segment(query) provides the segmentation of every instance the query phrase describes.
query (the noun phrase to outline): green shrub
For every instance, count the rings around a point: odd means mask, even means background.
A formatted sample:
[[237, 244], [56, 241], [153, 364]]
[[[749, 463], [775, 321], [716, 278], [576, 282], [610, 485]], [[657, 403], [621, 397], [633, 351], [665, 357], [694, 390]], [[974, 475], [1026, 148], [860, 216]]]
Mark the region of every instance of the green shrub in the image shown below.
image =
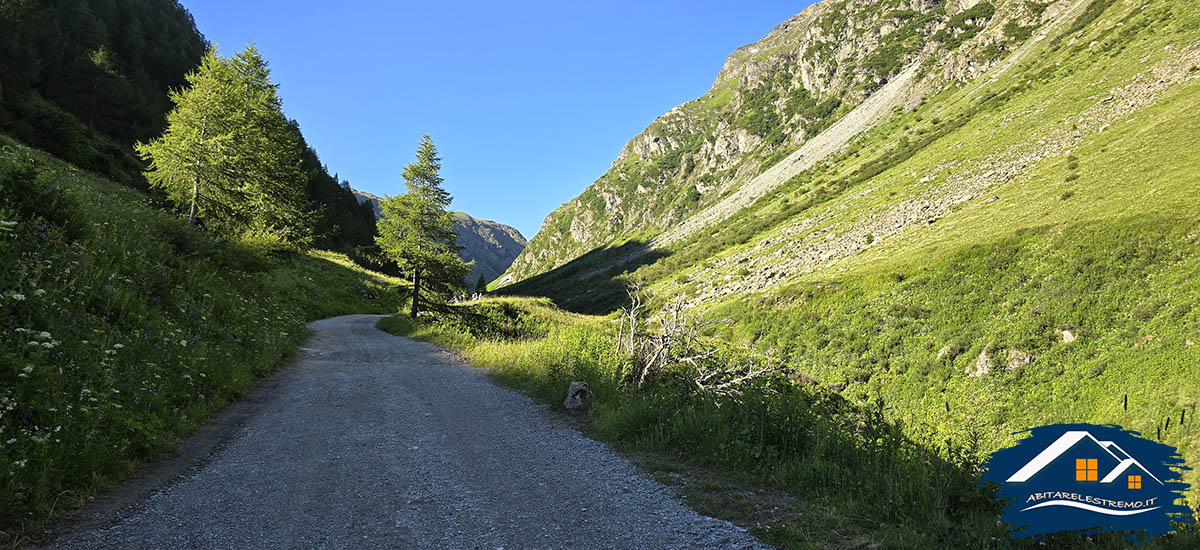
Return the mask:
[[1019, 42], [1023, 42], [1031, 37], [1033, 32], [1036, 28], [1036, 25], [1026, 26], [1022, 26], [1015, 20], [1008, 20], [1003, 27], [1003, 31], [1006, 36], [1011, 39]]

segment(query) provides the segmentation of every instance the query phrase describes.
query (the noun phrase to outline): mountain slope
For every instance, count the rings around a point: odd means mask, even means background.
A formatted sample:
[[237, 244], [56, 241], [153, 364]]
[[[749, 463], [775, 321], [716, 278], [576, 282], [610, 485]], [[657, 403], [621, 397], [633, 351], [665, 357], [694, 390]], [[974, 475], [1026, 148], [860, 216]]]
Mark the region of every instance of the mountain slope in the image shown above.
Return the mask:
[[[692, 215], [703, 210], [706, 218], [718, 219], [748, 204], [783, 180], [821, 160], [897, 106], [911, 107], [934, 90], [972, 79], [1028, 39], [1031, 32], [1045, 23], [1062, 19], [1062, 12], [1076, 4], [1062, 2], [1033, 8], [1029, 2], [915, 1], [846, 0], [817, 3], [774, 29], [758, 43], [740, 48], [727, 59], [710, 92], [665, 114], [627, 144], [610, 170], [578, 197], [549, 215], [535, 239], [509, 271], [514, 282], [551, 269], [615, 239], [652, 235], [686, 221], [687, 227], [674, 229], [672, 235], [693, 231], [700, 219]], [[717, 207], [731, 193], [741, 193], [731, 202]]]
[[[454, 212], [455, 225], [454, 230], [457, 236], [457, 244], [463, 248], [459, 255], [463, 260], [476, 262], [471, 271], [464, 280], [472, 289], [480, 277], [489, 282], [501, 276], [528, 244], [525, 238], [517, 229], [494, 221], [477, 219], [463, 212]], [[379, 205], [380, 197], [361, 191], [353, 190], [361, 203], [370, 202], [374, 207], [376, 217], [382, 217], [382, 211]]]
[[[609, 313], [622, 305], [626, 280], [640, 280], [663, 300], [678, 298], [715, 324], [714, 337], [779, 357], [798, 378], [830, 386], [855, 403], [877, 403], [914, 438], [950, 453], [973, 452], [977, 458], [1013, 441], [1012, 432], [1045, 423], [1068, 421], [1118, 423], [1178, 447], [1189, 464], [1200, 460], [1200, 441], [1187, 420], [1200, 390], [1200, 317], [1190, 305], [1200, 299], [1200, 257], [1195, 212], [1200, 210], [1200, 136], [1194, 112], [1200, 101], [1200, 1], [1083, 0], [1041, 3], [995, 2], [987, 23], [948, 54], [936, 30], [904, 66], [919, 66], [904, 101], [837, 150], [781, 182], [779, 176], [741, 200], [754, 176], [740, 178], [720, 197], [687, 213], [658, 213], [639, 231], [595, 225], [586, 198], [607, 189], [608, 174], [578, 199], [555, 212], [509, 274], [527, 278], [503, 289], [506, 293], [550, 296], [560, 307], [583, 312]], [[825, 2], [822, 7], [875, 5], [883, 13], [895, 2]], [[723, 203], [732, 206], [708, 218], [693, 214]], [[750, 48], [766, 54], [779, 37]], [[615, 193], [608, 202], [635, 208]], [[793, 60], [790, 73], [803, 73], [802, 62]], [[966, 7], [945, 4], [947, 14]]]

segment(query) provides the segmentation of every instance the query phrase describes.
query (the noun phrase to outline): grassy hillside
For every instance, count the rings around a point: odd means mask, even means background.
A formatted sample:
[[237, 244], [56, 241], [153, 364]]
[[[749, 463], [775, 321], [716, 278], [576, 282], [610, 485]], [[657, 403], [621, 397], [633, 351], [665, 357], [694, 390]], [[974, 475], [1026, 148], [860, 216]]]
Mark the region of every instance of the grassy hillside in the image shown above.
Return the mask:
[[[500, 292], [551, 297], [560, 307], [597, 314], [621, 307], [625, 280], [640, 279], [661, 297], [684, 297], [694, 314], [719, 322], [709, 333], [730, 345], [782, 357], [793, 376], [816, 381], [857, 407], [877, 408], [911, 443], [965, 469], [987, 453], [1012, 442], [1011, 432], [1046, 423], [1071, 421], [1120, 424], [1180, 449], [1188, 464], [1200, 464], [1200, 425], [1193, 420], [1200, 393], [1200, 319], [1193, 308], [1199, 297], [1200, 148], [1194, 108], [1200, 103], [1200, 4], [1194, 1], [1088, 0], [1046, 3], [1046, 13], [1064, 14], [1057, 26], [1041, 26], [973, 78], [930, 92], [749, 206], [686, 240], [655, 248], [655, 232], [620, 236], [560, 267], [539, 274]], [[1190, 470], [1188, 504], [1197, 509], [1198, 470]], [[868, 540], [889, 544], [888, 535], [871, 531]]]
[[248, 389], [255, 379], [280, 368], [306, 336], [306, 321], [346, 313], [397, 311], [403, 294], [399, 281], [356, 268], [342, 256], [318, 251], [273, 257], [218, 242], [199, 232], [190, 236], [181, 220], [157, 206], [152, 198], [0, 137], [0, 346], [0, 544], [16, 542], [50, 518], [60, 516], [129, 472], [136, 464], [168, 453], [209, 415]]
[[[460, 350], [473, 364], [488, 367], [493, 377], [559, 409], [571, 381], [586, 381], [594, 394], [582, 426], [588, 433], [625, 451], [662, 482], [678, 486], [690, 505], [703, 513], [736, 521], [767, 542], [789, 548], [1002, 548], [1009, 544], [1004, 525], [998, 523], [999, 507], [990, 500], [991, 491], [976, 484], [985, 448], [983, 442], [935, 440], [912, 433], [909, 423], [891, 418], [890, 407], [878, 401], [860, 403], [793, 371], [742, 386], [742, 394], [723, 396], [690, 387], [684, 372], [688, 365], [676, 365], [638, 390], [627, 383], [631, 357], [615, 349], [617, 326], [609, 319], [563, 312], [544, 299], [500, 298], [459, 305], [459, 315], [415, 322], [399, 315], [381, 320], [378, 328]], [[1049, 541], [1053, 547], [1124, 548], [1128, 543], [1112, 534], [1092, 537], [1058, 536]], [[1148, 548], [1187, 548], [1196, 545], [1200, 532], [1191, 528], [1157, 540]], [[729, 347], [721, 355], [727, 361], [746, 361], [745, 352]], [[1026, 542], [1012, 545], [1019, 548], [1040, 546]]]

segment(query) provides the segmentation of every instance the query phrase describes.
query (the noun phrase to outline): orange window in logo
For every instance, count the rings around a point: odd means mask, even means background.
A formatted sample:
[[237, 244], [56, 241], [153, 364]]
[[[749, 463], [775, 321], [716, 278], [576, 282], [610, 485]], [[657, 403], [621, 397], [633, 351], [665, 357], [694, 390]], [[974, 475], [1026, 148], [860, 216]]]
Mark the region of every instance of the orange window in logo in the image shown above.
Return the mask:
[[1098, 459], [1076, 459], [1076, 481], [1098, 481]]
[[1129, 475], [1128, 478], [1128, 489], [1141, 489], [1142, 481], [1142, 475]]

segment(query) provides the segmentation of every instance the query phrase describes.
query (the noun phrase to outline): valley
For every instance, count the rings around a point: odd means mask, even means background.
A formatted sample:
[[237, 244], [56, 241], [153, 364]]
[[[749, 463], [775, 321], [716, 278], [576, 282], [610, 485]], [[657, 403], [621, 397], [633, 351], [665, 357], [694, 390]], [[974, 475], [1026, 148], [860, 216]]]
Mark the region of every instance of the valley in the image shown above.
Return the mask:
[[[315, 123], [289, 118], [265, 57], [252, 42], [236, 54], [220, 53], [180, 3], [149, 0], [68, 2], [26, 0], [0, 9], [0, 428], [0, 545], [265, 547], [296, 544], [288, 529], [304, 523], [304, 545], [354, 546], [361, 535], [392, 546], [910, 548], [1128, 548], [1133, 535], [1100, 529], [1013, 540], [992, 484], [981, 483], [990, 456], [1047, 424], [1117, 424], [1178, 453], [1183, 507], [1172, 533], [1144, 542], [1147, 549], [1197, 546], [1200, 376], [1200, 8], [1198, 0], [825, 0], [801, 6], [754, 43], [732, 49], [707, 90], [655, 117], [582, 185], [560, 167], [587, 158], [552, 158], [550, 142], [575, 143], [594, 129], [552, 130], [538, 112], [573, 120], [548, 94], [510, 105], [513, 80], [459, 97], [433, 79], [421, 82], [446, 100], [419, 124], [448, 129], [446, 139], [425, 132], [412, 159], [384, 158], [321, 136], [334, 110], [363, 108], [297, 96]], [[67, 519], [90, 501], [173, 453], [229, 402], [274, 403], [245, 415], [246, 431], [227, 434], [212, 455], [158, 485], [100, 526]], [[450, 51], [445, 79], [513, 52], [489, 45]], [[339, 165], [380, 161], [395, 184], [341, 177], [317, 154], [318, 141]], [[552, 188], [575, 196], [548, 213], [535, 235], [517, 218], [553, 194], [543, 181], [557, 177]], [[344, 522], [312, 522], [326, 497], [355, 512]], [[410, 96], [387, 90], [380, 94], [380, 120]], [[486, 135], [486, 151], [468, 146], [493, 122], [514, 134]], [[266, 470], [273, 474], [252, 494], [239, 491]], [[472, 217], [499, 211], [514, 215], [505, 223]], [[547, 81], [591, 70], [559, 67]], [[292, 66], [281, 73], [321, 90]], [[546, 123], [532, 142], [517, 130]], [[271, 491], [301, 486], [293, 500]]]

